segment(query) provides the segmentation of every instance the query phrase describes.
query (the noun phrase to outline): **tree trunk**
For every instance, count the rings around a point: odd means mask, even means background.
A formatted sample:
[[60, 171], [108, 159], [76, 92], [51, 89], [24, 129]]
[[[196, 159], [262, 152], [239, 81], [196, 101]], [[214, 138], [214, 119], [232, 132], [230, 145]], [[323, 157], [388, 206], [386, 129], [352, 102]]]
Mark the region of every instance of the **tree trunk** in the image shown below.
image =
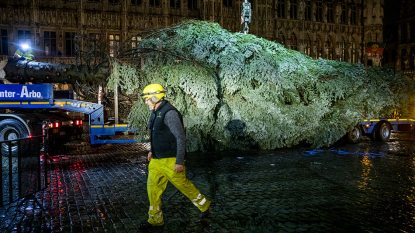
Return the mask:
[[64, 83], [75, 84], [76, 82], [81, 83], [99, 83], [106, 80], [109, 74], [108, 68], [104, 67], [100, 67], [95, 69], [92, 69], [86, 66], [80, 66], [64, 64], [50, 63], [31, 61], [30, 62], [23, 60], [9, 59], [7, 63], [3, 68], [5, 76], [1, 78], [13, 83], [25, 83], [29, 82], [36, 83]]

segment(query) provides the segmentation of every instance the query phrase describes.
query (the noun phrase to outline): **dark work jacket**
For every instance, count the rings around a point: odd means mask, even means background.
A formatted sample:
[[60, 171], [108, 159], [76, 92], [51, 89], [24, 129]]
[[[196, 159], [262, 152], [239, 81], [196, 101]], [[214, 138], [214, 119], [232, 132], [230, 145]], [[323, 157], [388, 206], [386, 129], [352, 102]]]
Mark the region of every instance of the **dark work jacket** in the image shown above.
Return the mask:
[[174, 107], [167, 101], [163, 100], [158, 109], [152, 112], [150, 118], [148, 126], [150, 133], [151, 149], [153, 157], [157, 158], [161, 158], [176, 157], [177, 147], [176, 138], [172, 133], [169, 128], [164, 122], [165, 115], [169, 111], [176, 111], [178, 114], [182, 123], [183, 123], [182, 117], [179, 111]]

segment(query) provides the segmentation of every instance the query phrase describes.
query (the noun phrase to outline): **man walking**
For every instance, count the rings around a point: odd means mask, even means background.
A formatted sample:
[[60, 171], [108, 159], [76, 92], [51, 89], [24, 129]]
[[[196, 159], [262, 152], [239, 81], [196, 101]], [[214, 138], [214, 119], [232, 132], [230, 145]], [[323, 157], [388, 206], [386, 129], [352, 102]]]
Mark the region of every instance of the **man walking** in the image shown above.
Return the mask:
[[204, 218], [209, 214], [210, 201], [202, 194], [186, 176], [184, 161], [185, 153], [185, 135], [182, 117], [179, 111], [168, 102], [165, 98], [165, 89], [159, 84], [150, 84], [145, 87], [141, 96], [152, 112], [148, 123], [148, 127], [150, 134], [151, 149], [147, 158], [149, 162], [148, 171], [147, 189], [150, 205], [148, 213], [148, 220], [140, 225], [140, 230], [147, 230], [157, 226], [162, 226], [164, 223], [163, 214], [161, 208], [161, 197], [169, 181], [181, 192], [202, 212], [201, 217]]

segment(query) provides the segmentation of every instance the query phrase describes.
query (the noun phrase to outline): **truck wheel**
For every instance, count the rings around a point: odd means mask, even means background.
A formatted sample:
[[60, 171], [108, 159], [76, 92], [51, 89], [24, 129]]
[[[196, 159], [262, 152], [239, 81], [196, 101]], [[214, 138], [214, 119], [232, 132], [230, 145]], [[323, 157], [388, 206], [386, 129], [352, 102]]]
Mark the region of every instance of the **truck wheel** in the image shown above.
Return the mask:
[[388, 141], [391, 135], [391, 128], [389, 124], [385, 122], [381, 122], [377, 127], [375, 131], [375, 139], [378, 141], [384, 142]]
[[[20, 121], [13, 119], [5, 119], [1, 121], [0, 122], [0, 141], [13, 140], [19, 139], [20, 138], [24, 138], [28, 137], [29, 134], [25, 126]], [[9, 143], [2, 143], [1, 146], [1, 153], [4, 157], [9, 155], [9, 151], [11, 151], [12, 155], [15, 156], [18, 154], [19, 147], [18, 149], [19, 144], [17, 141], [13, 141]], [[24, 144], [27, 144], [22, 141], [20, 144], [22, 148]]]
[[347, 133], [346, 138], [349, 143], [358, 143], [360, 140], [362, 136], [362, 133], [359, 127], [355, 126], [352, 130]]

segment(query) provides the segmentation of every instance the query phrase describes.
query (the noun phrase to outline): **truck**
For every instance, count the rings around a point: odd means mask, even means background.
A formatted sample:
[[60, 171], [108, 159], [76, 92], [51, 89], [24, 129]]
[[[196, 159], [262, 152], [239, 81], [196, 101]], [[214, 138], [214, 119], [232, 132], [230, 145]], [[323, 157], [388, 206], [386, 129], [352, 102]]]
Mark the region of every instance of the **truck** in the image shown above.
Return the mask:
[[[84, 122], [84, 117], [74, 119], [68, 116], [68, 113], [77, 113], [87, 118], [87, 129], [89, 133], [89, 141], [91, 145], [108, 144], [115, 144], [136, 143], [135, 139], [112, 139], [114, 135], [135, 133], [133, 129], [129, 128], [127, 124], [104, 124], [104, 107], [102, 104], [89, 102], [68, 98], [54, 98], [57, 92], [53, 88], [53, 83], [42, 83], [46, 80], [51, 80], [50, 77], [44, 77], [41, 83], [23, 83], [21, 72], [17, 69], [13, 75], [6, 77], [7, 83], [0, 84], [0, 141], [12, 141], [21, 138], [29, 138], [35, 136], [44, 134], [46, 129], [50, 146], [59, 146], [66, 142], [75, 138], [80, 138], [83, 132]], [[23, 61], [12, 61], [13, 67], [24, 67], [33, 66], [29, 68], [55, 64]], [[18, 145], [15, 143], [1, 143], [1, 151], [3, 155], [11, 152], [15, 155], [18, 151]], [[18, 83], [9, 83], [10, 80], [18, 81]], [[63, 75], [65, 66], [61, 66]]]
[[400, 118], [394, 115], [396, 117], [390, 118], [366, 119], [356, 125], [352, 130], [348, 132], [346, 136], [348, 141], [352, 143], [357, 143], [361, 140], [363, 136], [368, 136], [371, 140], [383, 142], [389, 141], [392, 132], [407, 132], [414, 133], [415, 127], [415, 119], [407, 118]]

